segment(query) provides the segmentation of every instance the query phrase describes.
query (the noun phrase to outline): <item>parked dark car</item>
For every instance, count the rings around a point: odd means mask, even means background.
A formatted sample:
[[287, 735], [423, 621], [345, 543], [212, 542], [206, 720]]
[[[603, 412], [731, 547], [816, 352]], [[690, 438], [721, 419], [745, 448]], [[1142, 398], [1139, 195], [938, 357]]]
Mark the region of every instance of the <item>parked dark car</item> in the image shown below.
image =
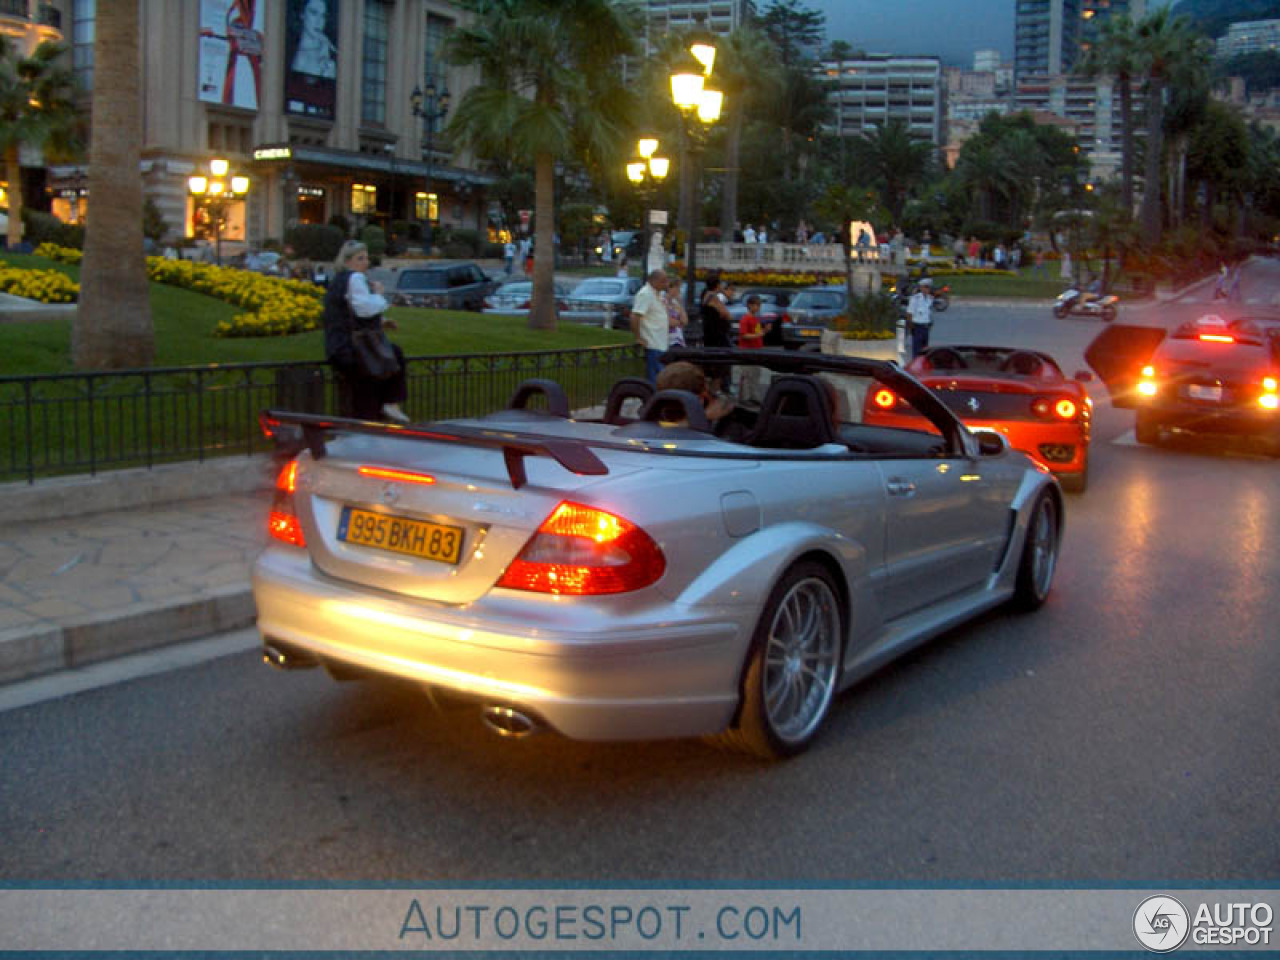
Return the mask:
[[500, 285], [499, 281], [488, 277], [480, 267], [473, 263], [460, 262], [456, 263], [434, 263], [411, 266], [384, 268], [369, 271], [369, 279], [382, 282], [385, 295], [393, 305], [481, 311], [485, 305], [485, 297]]
[[827, 285], [804, 288], [792, 298], [782, 318], [782, 339], [785, 347], [795, 349], [811, 344], [819, 345], [822, 332], [828, 328], [831, 320], [845, 312], [848, 304], [846, 291], [842, 286]]

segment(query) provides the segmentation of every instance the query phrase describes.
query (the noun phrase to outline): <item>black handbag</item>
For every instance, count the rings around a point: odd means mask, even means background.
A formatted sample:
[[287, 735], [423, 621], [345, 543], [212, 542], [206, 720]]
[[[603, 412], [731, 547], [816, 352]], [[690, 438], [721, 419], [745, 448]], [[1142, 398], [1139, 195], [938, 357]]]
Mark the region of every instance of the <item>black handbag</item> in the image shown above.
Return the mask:
[[358, 367], [363, 375], [372, 379], [385, 380], [395, 375], [399, 369], [399, 361], [389, 340], [381, 329], [361, 328], [353, 331], [351, 336]]

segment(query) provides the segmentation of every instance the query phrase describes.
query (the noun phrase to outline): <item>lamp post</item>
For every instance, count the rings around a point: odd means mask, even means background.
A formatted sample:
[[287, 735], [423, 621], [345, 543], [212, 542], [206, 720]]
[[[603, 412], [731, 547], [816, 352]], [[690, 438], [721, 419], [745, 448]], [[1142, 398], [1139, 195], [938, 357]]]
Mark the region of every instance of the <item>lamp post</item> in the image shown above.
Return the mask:
[[212, 221], [215, 237], [215, 258], [217, 265], [221, 266], [221, 242], [222, 228], [229, 205], [243, 199], [250, 189], [250, 178], [244, 175], [230, 173], [230, 164], [226, 159], [214, 158], [209, 161], [210, 176], [198, 174], [190, 177], [188, 182], [189, 192], [199, 209], [203, 209]]
[[652, 268], [647, 259], [652, 246], [651, 206], [656, 185], [664, 181], [669, 171], [670, 159], [656, 155], [660, 145], [656, 138], [645, 137], [637, 140], [637, 150], [638, 158], [629, 162], [626, 167], [628, 179], [637, 186], [644, 208], [644, 259], [642, 259], [642, 272], [647, 275]]
[[[719, 118], [723, 102], [723, 93], [705, 86], [712, 73], [716, 52], [714, 43], [709, 34], [704, 38], [700, 38], [691, 43], [682, 60], [673, 68], [670, 78], [672, 99], [682, 116], [682, 144], [684, 155], [680, 171], [681, 196], [685, 222], [681, 224], [686, 240], [686, 309], [692, 319], [695, 315], [696, 253], [696, 235], [699, 220], [697, 191], [700, 174], [698, 162], [705, 143], [706, 130]], [[695, 324], [693, 334], [695, 342], [701, 338], [701, 324]]]
[[430, 246], [431, 215], [430, 184], [432, 172], [435, 127], [436, 123], [447, 115], [451, 98], [447, 86], [441, 91], [437, 91], [434, 80], [428, 80], [425, 91], [416, 85], [413, 90], [410, 97], [413, 115], [423, 120], [423, 138], [419, 146], [426, 145], [421, 154], [427, 166], [425, 181], [426, 211], [426, 233], [425, 242]]

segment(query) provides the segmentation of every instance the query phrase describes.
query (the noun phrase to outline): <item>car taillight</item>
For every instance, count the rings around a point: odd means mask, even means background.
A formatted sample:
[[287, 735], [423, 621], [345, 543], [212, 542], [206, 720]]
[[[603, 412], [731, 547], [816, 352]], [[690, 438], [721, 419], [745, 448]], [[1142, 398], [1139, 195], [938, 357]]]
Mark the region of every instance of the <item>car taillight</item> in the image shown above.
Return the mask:
[[1259, 399], [1259, 403], [1263, 408], [1273, 410], [1280, 409], [1280, 396], [1278, 392], [1280, 388], [1280, 378], [1268, 376], [1262, 380], [1263, 392]]
[[291, 460], [283, 468], [277, 478], [276, 489], [268, 521], [268, 531], [271, 537], [294, 546], [305, 547], [305, 539], [294, 507], [293, 496], [296, 491], [298, 464], [297, 460]]
[[1032, 410], [1035, 415], [1043, 419], [1057, 419], [1068, 421], [1075, 418], [1079, 410], [1077, 403], [1069, 397], [1037, 397], [1032, 404]]
[[893, 392], [885, 388], [881, 388], [876, 391], [873, 396], [873, 403], [882, 410], [887, 410], [892, 408], [897, 402], [897, 397]]
[[1143, 367], [1141, 374], [1142, 378], [1137, 385], [1138, 392], [1146, 396], [1155, 396], [1157, 392], [1156, 374], [1153, 366], [1149, 365]]
[[1211, 342], [1234, 343], [1234, 337], [1228, 335], [1200, 333], [1198, 339], [1202, 341]]
[[789, 313], [783, 313], [781, 320], [782, 325], [789, 325], [793, 323], [793, 321]]
[[572, 595], [595, 595], [621, 593], [637, 590], [656, 582], [665, 571], [665, 558], [658, 546], [649, 535], [626, 519], [600, 509], [564, 500], [554, 509], [497, 582], [499, 587], [546, 593]]

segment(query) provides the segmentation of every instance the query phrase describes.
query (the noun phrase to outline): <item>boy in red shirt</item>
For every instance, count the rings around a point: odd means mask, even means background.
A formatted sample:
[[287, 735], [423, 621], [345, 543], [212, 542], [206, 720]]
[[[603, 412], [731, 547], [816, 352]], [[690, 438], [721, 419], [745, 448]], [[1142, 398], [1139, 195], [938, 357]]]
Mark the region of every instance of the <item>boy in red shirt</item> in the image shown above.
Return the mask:
[[757, 295], [752, 294], [746, 299], [747, 311], [740, 320], [738, 346], [742, 349], [759, 349], [763, 347], [764, 335], [767, 328], [762, 322], [759, 316], [761, 301]]

